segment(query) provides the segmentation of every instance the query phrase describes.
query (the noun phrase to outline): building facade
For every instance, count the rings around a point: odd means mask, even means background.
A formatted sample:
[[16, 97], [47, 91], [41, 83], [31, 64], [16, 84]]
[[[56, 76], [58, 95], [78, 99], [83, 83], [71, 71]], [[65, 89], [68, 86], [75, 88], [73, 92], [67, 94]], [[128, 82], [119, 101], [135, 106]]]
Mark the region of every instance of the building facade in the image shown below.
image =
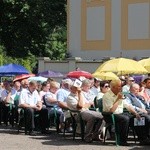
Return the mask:
[[[64, 61], [53, 61], [48, 58], [39, 58], [38, 69], [39, 72], [47, 70], [53, 70], [63, 72], [68, 72], [74, 70], [78, 67], [82, 70], [85, 70], [90, 72], [94, 72], [98, 66], [102, 64], [102, 60], [109, 59], [112, 57], [124, 57], [138, 60], [146, 57], [150, 57], [150, 0], [67, 0], [67, 9], [68, 13], [67, 17], [68, 47], [68, 52], [71, 58]], [[80, 57], [82, 59], [75, 59]]]
[[68, 52], [71, 57], [80, 57], [87, 60], [100, 60], [104, 58], [111, 57], [125, 57], [139, 60], [140, 58], [149, 57], [150, 55], [150, 0], [68, 0], [68, 44]]

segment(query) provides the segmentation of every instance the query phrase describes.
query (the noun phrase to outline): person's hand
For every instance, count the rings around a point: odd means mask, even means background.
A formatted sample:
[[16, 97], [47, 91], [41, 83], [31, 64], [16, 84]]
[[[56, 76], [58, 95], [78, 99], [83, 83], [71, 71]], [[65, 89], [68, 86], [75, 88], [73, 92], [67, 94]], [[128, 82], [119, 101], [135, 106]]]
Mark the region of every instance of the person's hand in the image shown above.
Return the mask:
[[138, 120], [140, 120], [141, 116], [137, 113], [135, 115]]
[[32, 105], [34, 106], [29, 106], [35, 110], [40, 110], [38, 106], [36, 105]]
[[117, 95], [117, 101], [121, 100], [122, 98], [123, 100], [123, 95], [120, 91]]
[[81, 88], [77, 88], [78, 95], [79, 94], [81, 93]]
[[11, 93], [12, 88], [10, 86], [8, 89], [9, 94], [10, 93]]
[[42, 110], [41, 109], [41, 107], [36, 106], [35, 110], [38, 111]]

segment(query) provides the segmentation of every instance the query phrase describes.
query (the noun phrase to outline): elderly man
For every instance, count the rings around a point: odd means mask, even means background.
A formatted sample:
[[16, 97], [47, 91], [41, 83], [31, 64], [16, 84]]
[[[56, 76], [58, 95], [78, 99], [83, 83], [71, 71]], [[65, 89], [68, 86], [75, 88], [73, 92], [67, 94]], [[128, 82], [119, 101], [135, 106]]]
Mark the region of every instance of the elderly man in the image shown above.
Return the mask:
[[71, 87], [71, 92], [68, 97], [67, 99], [67, 103], [68, 107], [72, 110], [77, 110], [81, 111], [80, 113], [82, 118], [86, 123], [85, 140], [87, 142], [92, 142], [93, 140], [97, 140], [99, 136], [99, 130], [103, 120], [103, 115], [102, 117], [101, 113], [93, 111], [90, 111], [89, 108], [91, 105], [89, 102], [85, 101], [84, 100], [81, 90], [81, 89], [74, 84]]
[[128, 146], [129, 144], [127, 142], [127, 134], [130, 121], [130, 118], [134, 117], [131, 114], [123, 112], [124, 107], [125, 108], [139, 119], [140, 117], [138, 113], [127, 103], [126, 102], [123, 98], [123, 94], [121, 93], [122, 89], [121, 80], [114, 80], [110, 82], [110, 90], [106, 93], [104, 94], [103, 99], [103, 111], [105, 112], [109, 112], [114, 113], [115, 117], [116, 125], [116, 131], [120, 137], [120, 141], [119, 145], [122, 146]]
[[57, 98], [59, 107], [61, 107], [63, 109], [68, 109], [67, 103], [66, 102], [67, 98], [70, 93], [70, 87], [72, 84], [72, 80], [70, 79], [63, 79], [62, 82], [62, 86], [57, 92]]
[[138, 84], [134, 83], [130, 86], [130, 92], [127, 96], [126, 94], [127, 97], [126, 100], [134, 109], [138, 114], [141, 114], [139, 115], [145, 118], [145, 125], [140, 127], [138, 127], [137, 132], [139, 138], [142, 139], [144, 138], [145, 139], [149, 137], [150, 120], [150, 117], [148, 113], [150, 113], [149, 108], [148, 110], [148, 105], [146, 104], [144, 100], [139, 94], [139, 90], [140, 88]]
[[27, 89], [23, 89], [20, 94], [19, 102], [19, 106], [23, 108], [24, 108], [26, 118], [26, 122], [27, 126], [26, 126], [29, 131], [29, 135], [35, 135], [34, 130], [35, 126], [34, 117], [35, 114], [39, 114], [41, 129], [42, 129], [42, 133], [45, 133], [45, 129], [47, 126], [47, 111], [46, 109], [42, 109], [42, 103], [39, 95], [36, 89], [37, 89], [37, 83], [35, 81], [31, 81], [29, 84], [29, 87]]

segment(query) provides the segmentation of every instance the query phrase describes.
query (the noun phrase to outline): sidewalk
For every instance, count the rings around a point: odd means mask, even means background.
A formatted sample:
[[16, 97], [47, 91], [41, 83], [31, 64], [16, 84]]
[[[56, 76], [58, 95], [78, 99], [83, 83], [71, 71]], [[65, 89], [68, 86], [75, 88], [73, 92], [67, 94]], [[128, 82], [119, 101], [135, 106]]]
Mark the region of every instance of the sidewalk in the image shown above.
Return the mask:
[[67, 135], [65, 139], [63, 136], [64, 135], [58, 134], [53, 130], [52, 129], [52, 133], [48, 135], [41, 135], [39, 132], [37, 136], [34, 136], [24, 135], [24, 133], [20, 133], [18, 134], [16, 129], [10, 127], [0, 126], [0, 149], [3, 150], [104, 150], [148, 150], [149, 148], [150, 147], [146, 147], [138, 146], [138, 142], [136, 145], [132, 140], [131, 146], [126, 147], [120, 146], [116, 146], [113, 144], [108, 144], [104, 145], [100, 142], [94, 142], [90, 144], [88, 144], [84, 142], [82, 142], [80, 138], [75, 139], [77, 140], [72, 140], [72, 137], [69, 135]]

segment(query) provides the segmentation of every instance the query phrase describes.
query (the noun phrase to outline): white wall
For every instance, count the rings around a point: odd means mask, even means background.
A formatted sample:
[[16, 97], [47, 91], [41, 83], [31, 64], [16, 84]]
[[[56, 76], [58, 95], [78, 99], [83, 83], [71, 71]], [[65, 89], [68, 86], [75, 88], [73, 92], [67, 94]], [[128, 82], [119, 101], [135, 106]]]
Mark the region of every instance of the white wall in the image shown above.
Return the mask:
[[[81, 1], [83, 0], [69, 0], [70, 2], [70, 6], [69, 13], [70, 11], [69, 20], [69, 47], [68, 45], [70, 54], [71, 53], [72, 57], [81, 57], [82, 59], [93, 60], [93, 59], [100, 60], [105, 57], [118, 57], [123, 56], [121, 57], [135, 58], [140, 59], [138, 58], [145, 57], [149, 57], [150, 55], [150, 50], [122, 50], [121, 47], [121, 0], [110, 0], [112, 1], [111, 10], [111, 37], [112, 35], [111, 42], [111, 49], [109, 50], [81, 50], [81, 18]], [[147, 36], [148, 36], [147, 31], [150, 32], [149, 30], [150, 26], [149, 22], [150, 14], [147, 14], [147, 12], [150, 12], [150, 6], [147, 3], [131, 5], [127, 8], [129, 9], [129, 30], [133, 30], [129, 32], [129, 38], [137, 36], [137, 38], [143, 38]], [[144, 18], [136, 18], [136, 13], [141, 16], [146, 17]], [[90, 28], [89, 30], [90, 26], [88, 21], [88, 28], [86, 29], [89, 29], [88, 35], [90, 35], [90, 31], [92, 31]], [[136, 22], [139, 23], [134, 30], [134, 26]], [[93, 36], [92, 33], [90, 38]], [[139, 30], [140, 28], [141, 26], [141, 30]], [[140, 31], [137, 33], [135, 32]], [[93, 11], [89, 12], [92, 13], [92, 12]], [[98, 18], [98, 16], [95, 17]], [[142, 19], [141, 20], [141, 21], [138, 20]], [[140, 11], [139, 13], [137, 12]]]

